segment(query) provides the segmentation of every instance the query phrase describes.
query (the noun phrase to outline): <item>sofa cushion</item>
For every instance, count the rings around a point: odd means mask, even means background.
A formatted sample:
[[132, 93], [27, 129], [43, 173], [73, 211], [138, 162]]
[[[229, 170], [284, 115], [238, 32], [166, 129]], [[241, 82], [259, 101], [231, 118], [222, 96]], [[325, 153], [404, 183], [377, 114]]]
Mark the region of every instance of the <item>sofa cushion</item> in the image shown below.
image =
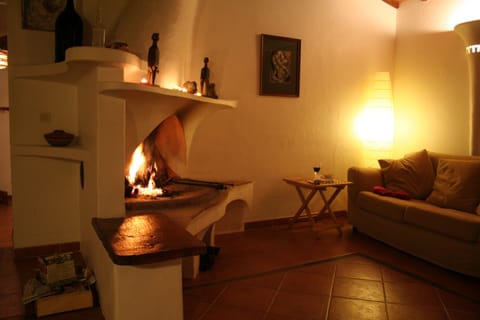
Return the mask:
[[403, 191], [408, 193], [413, 199], [425, 199], [431, 192], [435, 177], [435, 173], [430, 159], [426, 150], [423, 150], [418, 152], [407, 154], [404, 158], [396, 160], [388, 159], [382, 159], [378, 160], [381, 169], [385, 187], [390, 190], [395, 191]]
[[462, 211], [439, 207], [424, 201], [415, 201], [408, 204], [410, 205], [405, 209], [404, 221], [431, 231], [443, 234], [463, 241], [472, 242], [477, 242], [480, 234], [480, 216], [469, 214]]
[[480, 201], [480, 161], [449, 159], [441, 159], [438, 161], [437, 172], [432, 191], [426, 201], [438, 206], [448, 208], [474, 213]]
[[382, 196], [369, 191], [361, 191], [358, 195], [356, 201], [357, 206], [362, 209], [374, 214], [393, 220], [400, 222], [403, 222], [403, 217], [406, 205], [409, 201], [396, 198]]

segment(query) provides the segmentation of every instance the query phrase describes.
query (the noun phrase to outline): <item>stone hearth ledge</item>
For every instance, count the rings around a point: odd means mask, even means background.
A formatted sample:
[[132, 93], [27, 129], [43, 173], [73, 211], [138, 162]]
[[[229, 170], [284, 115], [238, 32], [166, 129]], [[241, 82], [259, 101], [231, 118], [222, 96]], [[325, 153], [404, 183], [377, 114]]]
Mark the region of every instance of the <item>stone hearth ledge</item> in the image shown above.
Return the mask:
[[98, 274], [102, 273], [102, 279], [111, 279], [106, 283], [98, 283], [98, 286], [103, 288], [100, 302], [103, 314], [107, 320], [148, 319], [183, 319], [182, 274], [182, 258], [205, 253], [206, 249], [204, 243], [176, 224], [162, 213], [138, 215], [124, 218], [92, 218], [92, 223], [97, 235], [105, 250], [100, 250], [98, 259], [102, 260], [103, 270], [94, 270]]
[[134, 265], [154, 263], [177, 258], [181, 258], [195, 255], [204, 254], [206, 250], [204, 243], [176, 224], [166, 216], [160, 213], [153, 214], [145, 214], [122, 218], [92, 218], [92, 223], [96, 233], [113, 262], [118, 265]]

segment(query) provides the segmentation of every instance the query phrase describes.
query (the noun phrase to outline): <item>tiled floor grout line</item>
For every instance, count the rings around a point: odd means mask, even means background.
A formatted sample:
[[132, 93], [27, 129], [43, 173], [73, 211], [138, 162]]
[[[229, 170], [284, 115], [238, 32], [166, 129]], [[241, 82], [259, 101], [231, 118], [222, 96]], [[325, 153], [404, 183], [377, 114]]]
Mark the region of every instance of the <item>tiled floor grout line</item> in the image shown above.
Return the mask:
[[440, 292], [438, 288], [434, 287], [434, 288], [436, 295], [439, 300], [446, 315], [447, 319], [448, 320], [452, 320], [452, 318], [449, 313], [447, 308], [442, 298], [441, 297]]
[[325, 320], [328, 320], [330, 311], [331, 304], [333, 297], [333, 289], [335, 284], [336, 276], [337, 266], [338, 265], [334, 264], [334, 268], [332, 278], [329, 295], [325, 316]]
[[387, 299], [384, 277], [384, 268], [382, 265], [378, 265], [378, 266], [380, 269], [381, 279], [383, 291], [384, 299], [384, 305], [386, 317], [387, 320], [389, 320], [390, 317], [389, 316], [388, 310]]
[[227, 283], [225, 286], [216, 296], [206, 309], [198, 318], [198, 320], [202, 320], [213, 307], [214, 305], [219, 299], [222, 295], [227, 289], [229, 287], [230, 283]]
[[277, 287], [275, 292], [270, 302], [265, 311], [263, 319], [266, 319], [278, 295], [287, 275], [288, 271], [284, 272], [283, 271], [283, 275], [278, 286]]
[[222, 284], [240, 280], [245, 279], [249, 279], [253, 277], [257, 277], [264, 276], [280, 272], [288, 272], [288, 271], [300, 269], [305, 267], [312, 266], [322, 263], [339, 260], [343, 258], [359, 255], [359, 253], [355, 252], [343, 254], [328, 258], [324, 258], [316, 260], [305, 262], [295, 265], [287, 266], [265, 271], [261, 271], [261, 272], [232, 277], [227, 279], [218, 280], [205, 283], [194, 284], [185, 286], [183, 286], [183, 289], [188, 289], [209, 286], [216, 284]]
[[367, 258], [371, 260], [384, 267], [386, 267], [406, 275], [416, 280], [424, 283], [437, 289], [441, 289], [442, 290], [461, 297], [465, 299], [469, 300], [474, 303], [480, 303], [480, 299], [476, 299], [470, 296], [464, 294], [456, 290], [450, 288], [437, 282], [438, 281], [431, 280], [422, 276], [403, 269], [403, 268], [399, 267], [387, 262], [378, 259], [373, 256], [369, 255], [359, 252], [355, 253], [356, 254]]

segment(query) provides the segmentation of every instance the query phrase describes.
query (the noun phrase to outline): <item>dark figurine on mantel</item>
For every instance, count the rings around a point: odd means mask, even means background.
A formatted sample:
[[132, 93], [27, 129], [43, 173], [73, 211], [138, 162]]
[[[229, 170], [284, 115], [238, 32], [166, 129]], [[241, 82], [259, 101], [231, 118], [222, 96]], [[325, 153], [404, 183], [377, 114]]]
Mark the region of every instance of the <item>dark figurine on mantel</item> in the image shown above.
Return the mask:
[[159, 39], [159, 33], [153, 33], [152, 36], [152, 44], [148, 52], [148, 57], [149, 79], [149, 84], [154, 85], [155, 83], [156, 74], [158, 73], [159, 59], [159, 50], [157, 44], [157, 43]]
[[210, 71], [208, 67], [209, 58], [205, 56], [204, 61], [204, 66], [201, 70], [200, 92], [203, 96], [208, 96], [208, 90], [210, 74]]
[[207, 93], [207, 97], [213, 98], [216, 99], [218, 98], [218, 96], [216, 92], [215, 85], [215, 83], [210, 83], [208, 86]]
[[210, 83], [210, 70], [208, 66], [209, 58], [205, 56], [204, 61], [204, 66], [201, 70], [200, 92], [202, 96], [218, 99], [218, 95], [216, 94], [215, 85], [214, 83]]

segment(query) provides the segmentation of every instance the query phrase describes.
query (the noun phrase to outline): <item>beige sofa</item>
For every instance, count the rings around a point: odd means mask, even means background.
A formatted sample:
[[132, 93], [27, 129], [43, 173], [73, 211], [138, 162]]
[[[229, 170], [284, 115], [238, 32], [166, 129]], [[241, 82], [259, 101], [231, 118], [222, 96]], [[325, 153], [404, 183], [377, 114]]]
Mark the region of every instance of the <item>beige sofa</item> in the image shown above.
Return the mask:
[[[379, 160], [380, 168], [352, 167], [348, 169], [348, 180], [354, 183], [348, 187], [348, 219], [355, 229], [385, 243], [423, 259], [451, 270], [480, 278], [480, 211], [478, 205], [480, 201], [480, 157], [458, 156], [434, 153], [423, 150], [396, 160]], [[407, 200], [395, 197], [396, 192], [407, 193], [411, 198]], [[373, 191], [375, 186], [381, 186], [390, 192], [381, 194]]]

